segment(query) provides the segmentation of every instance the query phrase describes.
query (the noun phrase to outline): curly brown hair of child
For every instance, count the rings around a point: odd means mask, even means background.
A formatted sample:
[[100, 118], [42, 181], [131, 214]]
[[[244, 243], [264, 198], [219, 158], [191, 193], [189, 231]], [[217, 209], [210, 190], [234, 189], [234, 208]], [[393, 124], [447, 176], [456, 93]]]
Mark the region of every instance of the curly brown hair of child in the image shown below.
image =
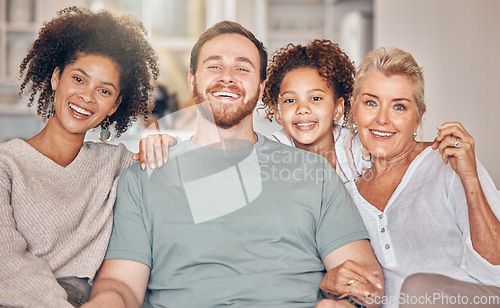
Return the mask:
[[262, 99], [267, 119], [272, 122], [274, 114], [273, 107], [278, 105], [279, 90], [284, 76], [290, 71], [301, 68], [316, 68], [321, 76], [325, 79], [330, 89], [332, 89], [336, 98], [344, 97], [344, 121], [346, 121], [350, 108], [349, 98], [352, 94], [355, 71], [355, 67], [345, 52], [341, 50], [338, 44], [332, 42], [326, 39], [316, 39], [304, 45], [295, 45], [291, 43], [275, 52], [267, 69], [267, 76], [265, 91]]
[[[109, 117], [110, 124], [116, 122], [115, 127], [117, 137], [127, 130], [128, 125], [140, 115], [146, 116], [152, 110], [153, 93], [159, 73], [158, 60], [157, 55], [146, 37], [147, 31], [141, 22], [129, 15], [115, 16], [106, 11], [93, 12], [87, 9], [75, 7], [70, 7], [57, 12], [57, 17], [46, 23], [39, 31], [39, 35], [21, 64], [19, 74], [23, 80], [20, 89], [20, 95], [30, 92], [28, 106], [31, 106], [37, 97], [37, 114], [46, 120], [53, 93], [50, 81], [55, 68], [59, 67], [61, 73], [67, 65], [73, 63], [79, 56], [88, 54], [104, 56], [110, 59], [117, 65], [120, 74], [121, 104], [115, 113]], [[104, 122], [99, 124], [103, 128]]]

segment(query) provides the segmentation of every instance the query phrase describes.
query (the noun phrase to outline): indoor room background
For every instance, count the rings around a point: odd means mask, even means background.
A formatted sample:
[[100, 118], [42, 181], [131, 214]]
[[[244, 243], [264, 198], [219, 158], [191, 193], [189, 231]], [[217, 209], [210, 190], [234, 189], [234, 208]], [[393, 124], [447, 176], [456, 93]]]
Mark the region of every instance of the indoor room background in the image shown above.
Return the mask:
[[[425, 71], [427, 112], [420, 133], [421, 140], [432, 141], [436, 133], [436, 127], [447, 121], [460, 121], [474, 138], [476, 143], [476, 155], [489, 172], [498, 188], [500, 187], [500, 166], [497, 153], [500, 153], [500, 97], [499, 93], [500, 83], [500, 1], [496, 0], [0, 0], [0, 142], [13, 138], [27, 139], [37, 133], [44, 124], [35, 116], [36, 108], [26, 108], [27, 99], [17, 97], [20, 81], [18, 77], [19, 65], [34, 39], [41, 25], [55, 16], [57, 10], [73, 5], [96, 9], [107, 8], [119, 14], [126, 13], [135, 15], [145, 24], [160, 60], [160, 84], [167, 89], [169, 97], [182, 111], [166, 115], [159, 122], [162, 130], [184, 138], [193, 132], [194, 122], [191, 96], [187, 87], [187, 76], [190, 50], [200, 34], [208, 27], [221, 20], [232, 20], [240, 23], [254, 33], [265, 45], [270, 53], [288, 43], [304, 43], [316, 38], [326, 38], [339, 43], [356, 65], [370, 49], [380, 46], [395, 46], [411, 52]], [[142, 120], [113, 143], [123, 142], [134, 152], [146, 126]], [[256, 130], [267, 135], [278, 128], [277, 123], [268, 123], [261, 112], [256, 112], [255, 123]], [[97, 131], [86, 136], [88, 140], [96, 140]]]

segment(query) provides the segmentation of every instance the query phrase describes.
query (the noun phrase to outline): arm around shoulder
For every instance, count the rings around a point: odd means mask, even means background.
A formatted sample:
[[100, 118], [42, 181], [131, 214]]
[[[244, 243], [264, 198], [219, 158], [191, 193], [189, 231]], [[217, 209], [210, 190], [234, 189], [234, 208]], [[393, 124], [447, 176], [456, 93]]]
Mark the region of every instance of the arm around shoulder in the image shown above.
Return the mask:
[[89, 302], [82, 306], [82, 308], [101, 307], [121, 307], [132, 308], [141, 307], [145, 294], [150, 273], [150, 267], [142, 263], [134, 261], [117, 259], [108, 259], [103, 262], [99, 271], [91, 293], [91, 298]]

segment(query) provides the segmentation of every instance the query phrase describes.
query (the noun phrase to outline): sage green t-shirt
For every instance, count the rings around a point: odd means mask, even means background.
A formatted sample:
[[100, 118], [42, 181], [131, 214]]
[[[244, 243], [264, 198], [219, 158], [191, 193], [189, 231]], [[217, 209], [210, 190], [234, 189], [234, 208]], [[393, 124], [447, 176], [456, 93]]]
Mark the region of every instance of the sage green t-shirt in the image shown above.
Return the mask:
[[332, 251], [353, 241], [369, 237], [357, 210], [335, 172], [324, 158], [315, 154], [273, 142], [258, 134], [258, 142], [244, 149], [229, 151], [213, 150], [197, 147], [190, 140], [172, 148], [170, 161], [161, 169], [141, 171], [137, 163], [124, 172], [120, 180], [115, 208], [114, 225], [106, 259], [124, 259], [137, 261], [150, 266], [151, 272], [143, 307], [313, 307], [322, 298], [319, 284], [325, 273], [322, 259]]

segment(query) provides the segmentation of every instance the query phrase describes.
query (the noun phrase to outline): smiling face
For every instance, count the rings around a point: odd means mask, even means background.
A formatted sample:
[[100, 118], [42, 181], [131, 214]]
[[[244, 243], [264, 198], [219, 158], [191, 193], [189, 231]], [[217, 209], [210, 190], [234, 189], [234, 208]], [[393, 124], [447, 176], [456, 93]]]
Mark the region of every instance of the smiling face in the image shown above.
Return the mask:
[[49, 123], [56, 123], [70, 133], [84, 135], [90, 129], [95, 127], [102, 122], [105, 117], [113, 114], [119, 106], [120, 80], [120, 75], [117, 67], [113, 61], [105, 57], [94, 55], [81, 55], [72, 63], [67, 65], [61, 73], [59, 68], [56, 68], [51, 79], [52, 84], [52, 88], [55, 92], [55, 114], [49, 119]]
[[358, 128], [359, 136], [364, 147], [371, 153], [372, 157], [389, 161], [399, 159], [409, 153], [415, 146], [413, 134], [418, 128], [420, 121], [416, 103], [413, 84], [408, 77], [401, 75], [386, 76], [377, 70], [366, 74], [362, 77], [360, 88], [353, 110], [353, 119]]
[[302, 148], [324, 144], [328, 142], [333, 142], [332, 130], [334, 121], [342, 117], [343, 113], [343, 98], [336, 100], [333, 90], [329, 88], [327, 83], [319, 74], [317, 69], [313, 68], [300, 68], [288, 72], [284, 77], [280, 85], [278, 101], [279, 111], [277, 108], [274, 112], [277, 121], [293, 139], [297, 147]]
[[195, 101], [202, 115], [209, 121], [213, 120], [218, 127], [225, 128], [233, 127], [247, 117], [251, 120], [251, 115], [258, 100], [262, 95], [265, 82], [260, 82], [260, 60], [259, 53], [255, 45], [247, 38], [238, 34], [224, 34], [215, 37], [206, 42], [200, 50], [196, 74], [189, 72], [189, 86], [194, 95]]

